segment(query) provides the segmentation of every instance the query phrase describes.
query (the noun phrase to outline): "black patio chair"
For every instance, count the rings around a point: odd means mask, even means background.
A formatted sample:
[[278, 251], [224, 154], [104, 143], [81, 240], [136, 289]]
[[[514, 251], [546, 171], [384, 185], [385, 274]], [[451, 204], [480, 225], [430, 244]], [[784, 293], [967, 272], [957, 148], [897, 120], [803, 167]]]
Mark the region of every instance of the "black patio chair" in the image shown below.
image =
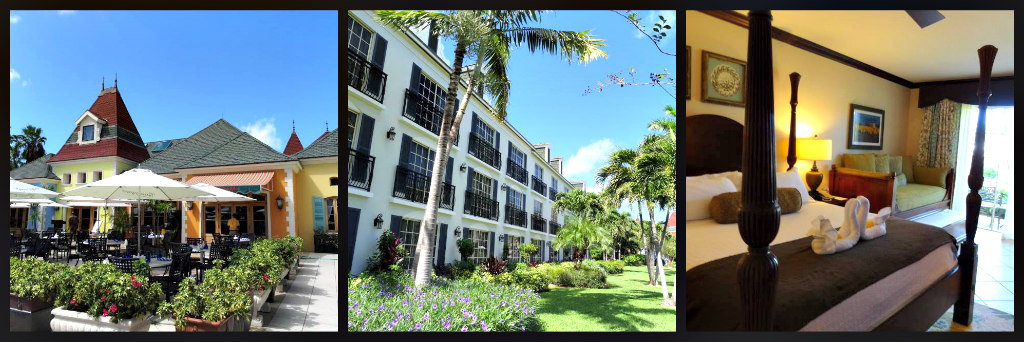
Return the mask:
[[169, 250], [173, 253], [186, 253], [191, 254], [192, 249], [190, 245], [182, 243], [170, 243], [170, 248]]
[[36, 238], [32, 239], [33, 243], [29, 245], [23, 255], [28, 256], [33, 256], [41, 258], [48, 261], [50, 254], [50, 245], [48, 241], [43, 239]]
[[65, 258], [69, 258], [72, 247], [71, 241], [71, 237], [65, 233], [61, 232], [58, 236], [54, 242], [54, 249], [55, 259], [60, 259], [62, 254]]
[[101, 261], [105, 259], [105, 239], [90, 238], [84, 242], [79, 244], [78, 251], [79, 249], [79, 258], [83, 261]]
[[111, 256], [107, 258], [111, 264], [115, 265], [116, 268], [122, 272], [132, 274], [134, 270], [133, 269], [133, 262], [137, 259], [133, 258], [129, 258], [121, 257]]
[[12, 232], [11, 237], [9, 241], [10, 252], [10, 256], [15, 257], [19, 257], [17, 258], [22, 259], [21, 252], [21, 246], [16, 239]]
[[200, 279], [203, 279], [206, 270], [214, 268], [214, 260], [224, 260], [224, 267], [228, 266], [230, 256], [232, 252], [232, 248], [230, 246], [223, 244], [214, 244], [209, 246], [209, 253], [207, 258], [200, 263]]
[[186, 278], [190, 272], [190, 253], [174, 253], [172, 256], [172, 262], [167, 271], [164, 275], [151, 277], [153, 280], [161, 283], [163, 291], [166, 295], [166, 300], [170, 301], [173, 296], [177, 294], [180, 282]]

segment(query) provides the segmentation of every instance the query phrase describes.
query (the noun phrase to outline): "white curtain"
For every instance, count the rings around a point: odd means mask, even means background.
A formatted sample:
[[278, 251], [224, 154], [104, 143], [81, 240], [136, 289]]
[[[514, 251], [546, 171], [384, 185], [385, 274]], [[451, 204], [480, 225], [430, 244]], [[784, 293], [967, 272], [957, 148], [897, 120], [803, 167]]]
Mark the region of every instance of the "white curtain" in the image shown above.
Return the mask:
[[[1014, 233], [1014, 206], [1016, 195], [1014, 191], [1014, 178], [1013, 169], [1014, 163], [1014, 111], [1014, 107], [989, 107], [987, 111], [986, 126], [986, 160], [984, 165], [986, 169], [996, 169], [999, 175], [997, 189], [1009, 192], [1008, 201], [1002, 205], [1006, 212], [1002, 230], [1005, 239], [1013, 239]], [[961, 108], [959, 141], [956, 164], [956, 172], [954, 192], [953, 209], [965, 213], [966, 199], [969, 188], [967, 182], [974, 149], [975, 134], [977, 127], [978, 106], [965, 104]]]
[[959, 121], [960, 119], [957, 149], [955, 168], [955, 183], [953, 197], [953, 209], [960, 212], [965, 212], [965, 202], [968, 191], [967, 178], [970, 168], [973, 151], [977, 120], [972, 120], [972, 111], [977, 111], [978, 106], [967, 104], [962, 105]]

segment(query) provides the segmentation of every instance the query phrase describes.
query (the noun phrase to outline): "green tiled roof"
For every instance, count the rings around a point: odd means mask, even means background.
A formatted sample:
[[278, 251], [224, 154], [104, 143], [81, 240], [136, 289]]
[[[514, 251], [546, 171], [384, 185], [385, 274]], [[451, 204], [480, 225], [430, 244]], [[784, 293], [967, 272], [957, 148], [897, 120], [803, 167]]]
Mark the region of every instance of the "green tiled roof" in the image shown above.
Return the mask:
[[145, 145], [146, 148], [151, 157], [156, 154], [161, 152], [154, 152], [153, 150], [159, 143], [167, 141], [170, 141], [172, 146], [182, 140], [184, 140], [184, 138], [181, 138], [177, 139], [171, 139], [158, 141], [148, 142]]
[[59, 180], [60, 178], [55, 175], [52, 171], [52, 169], [47, 162], [55, 154], [47, 154], [43, 156], [23, 165], [22, 166], [10, 171], [10, 177], [16, 179], [23, 179], [46, 178]]
[[303, 159], [325, 157], [335, 157], [339, 156], [338, 149], [338, 129], [335, 129], [310, 145], [305, 149], [291, 156], [297, 159]]
[[159, 174], [173, 173], [174, 169], [261, 163], [288, 161], [295, 160], [277, 151], [225, 121], [221, 119], [187, 138], [176, 141], [168, 148], [162, 152], [157, 153], [141, 164], [140, 168], [149, 169]]

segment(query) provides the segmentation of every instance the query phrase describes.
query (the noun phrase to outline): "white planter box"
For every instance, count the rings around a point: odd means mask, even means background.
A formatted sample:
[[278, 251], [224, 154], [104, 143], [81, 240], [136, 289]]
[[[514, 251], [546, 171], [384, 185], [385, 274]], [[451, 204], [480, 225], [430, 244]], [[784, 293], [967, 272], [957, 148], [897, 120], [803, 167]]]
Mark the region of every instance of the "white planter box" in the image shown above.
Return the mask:
[[54, 317], [50, 322], [51, 329], [56, 332], [78, 332], [101, 331], [148, 331], [150, 326], [149, 315], [144, 318], [139, 318], [127, 320], [122, 320], [118, 323], [111, 323], [111, 318], [107, 317], [101, 317], [95, 320], [86, 313], [74, 311], [64, 310], [62, 306], [51, 311]]

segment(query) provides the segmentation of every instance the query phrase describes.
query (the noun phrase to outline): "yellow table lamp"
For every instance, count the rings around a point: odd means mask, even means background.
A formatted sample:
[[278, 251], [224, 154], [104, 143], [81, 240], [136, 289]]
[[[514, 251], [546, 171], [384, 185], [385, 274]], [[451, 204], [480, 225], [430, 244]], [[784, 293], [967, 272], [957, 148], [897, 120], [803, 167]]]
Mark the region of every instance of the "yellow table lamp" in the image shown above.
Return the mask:
[[832, 141], [828, 139], [817, 139], [817, 135], [813, 138], [807, 138], [797, 139], [796, 150], [798, 159], [813, 161], [812, 168], [806, 175], [806, 180], [807, 184], [810, 188], [809, 195], [816, 200], [822, 200], [821, 194], [816, 190], [822, 182], [823, 176], [816, 167], [816, 161], [821, 160], [832, 160]]

